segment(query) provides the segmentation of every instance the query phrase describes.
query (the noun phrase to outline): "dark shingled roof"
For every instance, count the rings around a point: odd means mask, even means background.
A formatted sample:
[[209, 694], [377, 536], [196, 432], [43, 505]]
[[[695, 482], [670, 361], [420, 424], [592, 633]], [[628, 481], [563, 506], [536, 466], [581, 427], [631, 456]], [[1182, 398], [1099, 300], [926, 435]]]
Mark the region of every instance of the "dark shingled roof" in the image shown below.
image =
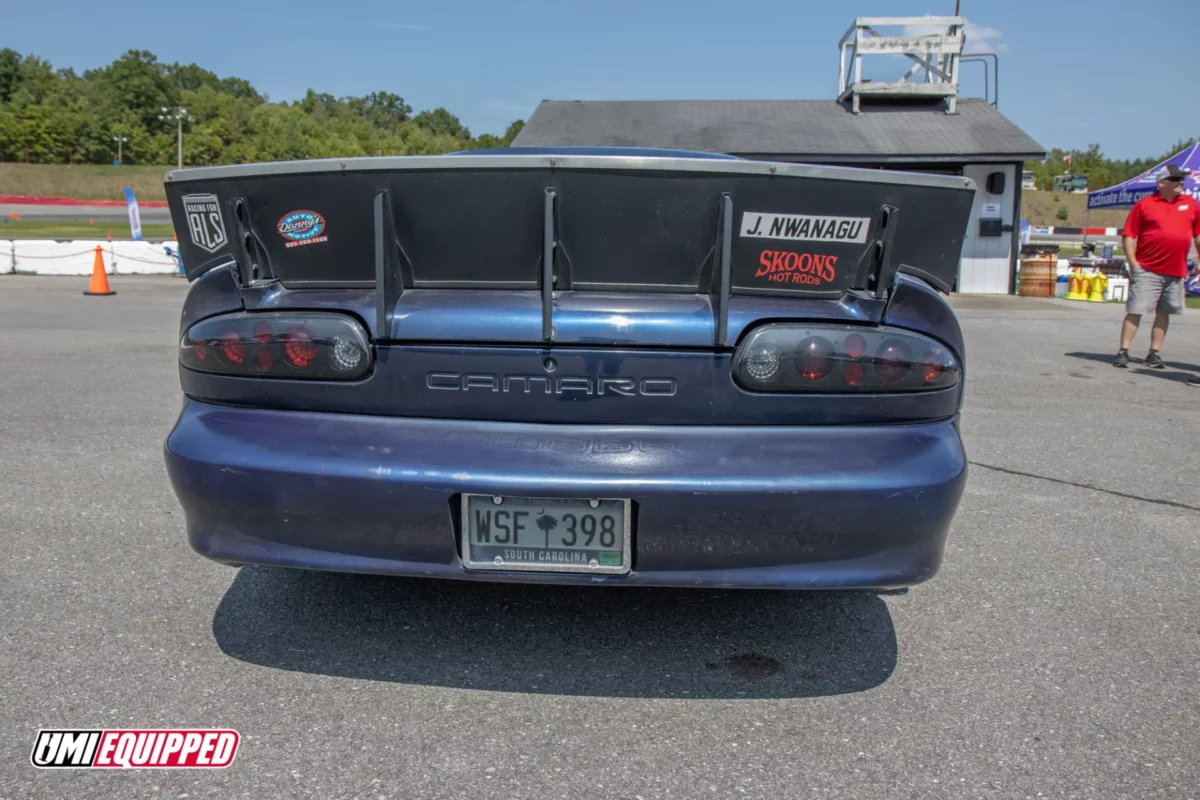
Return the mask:
[[956, 115], [945, 114], [940, 105], [864, 105], [863, 113], [856, 116], [834, 100], [542, 101], [514, 142], [514, 146], [631, 146], [696, 150], [778, 160], [838, 163], [966, 162], [1039, 160], [1046, 155], [1043, 148], [983, 99], [958, 99]]

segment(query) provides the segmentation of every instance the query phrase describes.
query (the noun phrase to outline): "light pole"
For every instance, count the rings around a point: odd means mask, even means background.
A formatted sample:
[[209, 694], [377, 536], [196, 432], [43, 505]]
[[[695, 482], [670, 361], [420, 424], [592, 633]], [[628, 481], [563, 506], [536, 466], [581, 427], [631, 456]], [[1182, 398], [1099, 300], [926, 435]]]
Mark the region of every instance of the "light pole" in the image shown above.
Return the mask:
[[190, 118], [185, 107], [179, 107], [172, 109], [162, 107], [159, 119], [165, 121], [173, 119], [177, 122], [177, 168], [182, 168], [182, 124], [184, 120]]
[[113, 136], [112, 139], [118, 143], [118, 155], [117, 164], [119, 167], [122, 163], [122, 149], [123, 143], [128, 141], [128, 137], [122, 136]]

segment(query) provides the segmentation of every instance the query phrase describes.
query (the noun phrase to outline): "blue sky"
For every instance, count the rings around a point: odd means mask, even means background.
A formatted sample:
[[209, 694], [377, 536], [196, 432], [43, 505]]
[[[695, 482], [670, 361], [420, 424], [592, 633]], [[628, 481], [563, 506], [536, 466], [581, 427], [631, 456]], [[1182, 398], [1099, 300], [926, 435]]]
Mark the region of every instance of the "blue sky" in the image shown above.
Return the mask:
[[[500, 133], [512, 119], [528, 117], [540, 99], [832, 98], [837, 86], [837, 41], [856, 16], [950, 14], [954, 0], [857, 0], [851, 3], [766, 0], [745, 4], [707, 0], [611, 0], [600, 4], [561, 0], [461, 0], [441, 3], [370, 0], [299, 0], [269, 5], [246, 0], [112, 0], [107, 3], [61, 0], [53, 5], [10, 2], [0, 25], [0, 44], [80, 71], [107, 63], [128, 48], [149, 49], [165, 61], [195, 62], [219, 74], [245, 77], [274, 100], [296, 99], [309, 87], [341, 96], [385, 89], [402, 95], [417, 110], [445, 105], [477, 133]], [[1074, 0], [962, 0], [962, 12], [971, 25], [968, 47], [1000, 52], [1000, 110], [1046, 147], [1081, 148], [1096, 141], [1110, 157], [1127, 158], [1156, 155], [1181, 138], [1200, 134], [1200, 94], [1194, 88], [1197, 40], [1192, 32], [1197, 0]], [[964, 64], [964, 96], [982, 96], [983, 67]], [[1154, 42], [1179, 29], [1178, 43], [1156, 53]]]

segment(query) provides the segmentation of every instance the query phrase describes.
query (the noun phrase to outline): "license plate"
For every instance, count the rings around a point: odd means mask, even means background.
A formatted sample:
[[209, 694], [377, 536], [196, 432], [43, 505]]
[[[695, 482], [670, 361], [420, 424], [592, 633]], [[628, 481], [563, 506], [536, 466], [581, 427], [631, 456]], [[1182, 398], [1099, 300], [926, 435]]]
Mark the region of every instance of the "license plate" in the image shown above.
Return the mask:
[[630, 571], [630, 501], [621, 499], [572, 499], [516, 497], [466, 494], [462, 499], [462, 549], [464, 564], [468, 569], [489, 570], [514, 570], [606, 574], [624, 574]]

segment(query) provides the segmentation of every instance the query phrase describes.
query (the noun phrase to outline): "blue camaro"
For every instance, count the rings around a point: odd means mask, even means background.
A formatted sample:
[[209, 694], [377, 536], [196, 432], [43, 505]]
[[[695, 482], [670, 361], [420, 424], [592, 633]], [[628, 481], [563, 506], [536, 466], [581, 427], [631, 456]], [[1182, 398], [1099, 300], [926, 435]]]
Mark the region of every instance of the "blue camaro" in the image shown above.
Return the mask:
[[195, 550], [220, 562], [478, 580], [637, 585], [804, 588], [899, 587], [929, 579], [937, 570], [968, 471], [957, 425], [963, 394], [964, 345], [960, 327], [942, 295], [952, 287], [975, 189], [965, 178], [748, 161], [706, 154], [640, 150], [516, 149], [444, 156], [308, 161], [181, 170], [167, 175], [167, 193], [190, 289], [182, 310], [179, 356], [184, 408], [165, 445], [166, 463]]

